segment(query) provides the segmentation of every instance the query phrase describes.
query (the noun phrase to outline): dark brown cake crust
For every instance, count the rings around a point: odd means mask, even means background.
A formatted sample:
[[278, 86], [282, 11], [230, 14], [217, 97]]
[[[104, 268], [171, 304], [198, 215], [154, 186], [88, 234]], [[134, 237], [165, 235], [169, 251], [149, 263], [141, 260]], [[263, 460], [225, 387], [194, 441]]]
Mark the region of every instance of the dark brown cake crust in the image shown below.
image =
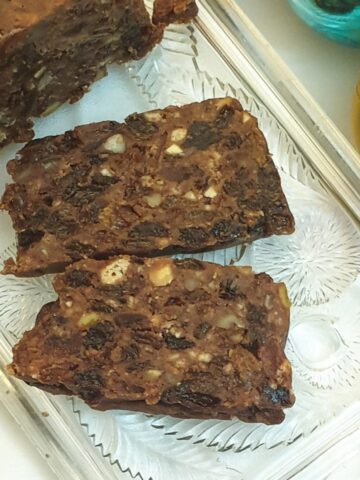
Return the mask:
[[83, 398], [92, 408], [103, 409], [119, 408], [191, 418], [238, 418], [250, 422], [279, 423], [284, 419], [283, 409], [292, 405], [294, 400], [291, 388], [291, 368], [283, 352], [288, 331], [290, 305], [284, 284], [275, 284], [267, 274], [255, 275], [249, 267], [226, 267], [194, 260], [146, 259], [123, 256], [104, 261], [83, 260], [68, 268], [65, 273], [56, 277], [54, 285], [60, 299], [43, 307], [33, 330], [27, 332], [14, 350], [13, 364], [8, 368], [14, 375], [30, 384], [54, 393], [73, 394]]
[[31, 117], [46, 116], [66, 101], [74, 102], [80, 99], [92, 83], [106, 74], [106, 65], [113, 63], [121, 63], [143, 57], [161, 40], [164, 28], [172, 21], [190, 20], [196, 12], [194, 9], [183, 11], [183, 0], [176, 0], [171, 2], [173, 9], [168, 11], [164, 10], [163, 0], [160, 0], [161, 25], [153, 25], [142, 0], [38, 0], [9, 0], [0, 2], [0, 146], [13, 141], [22, 142], [30, 140], [33, 135]]
[[8, 170], [16, 183], [8, 185], [0, 206], [10, 213], [18, 238], [18, 252], [16, 264], [11, 260], [7, 262], [4, 272], [22, 276], [38, 275], [47, 272], [62, 271], [65, 265], [85, 257], [101, 259], [120, 254], [132, 254], [140, 256], [202, 251], [248, 242], [274, 234], [288, 234], [293, 232], [294, 223], [281, 187], [279, 175], [268, 152], [266, 142], [253, 117], [243, 110], [236, 99], [226, 98], [206, 101], [200, 103], [132, 115], [122, 124], [107, 122], [79, 127], [72, 132], [31, 142], [8, 165]]

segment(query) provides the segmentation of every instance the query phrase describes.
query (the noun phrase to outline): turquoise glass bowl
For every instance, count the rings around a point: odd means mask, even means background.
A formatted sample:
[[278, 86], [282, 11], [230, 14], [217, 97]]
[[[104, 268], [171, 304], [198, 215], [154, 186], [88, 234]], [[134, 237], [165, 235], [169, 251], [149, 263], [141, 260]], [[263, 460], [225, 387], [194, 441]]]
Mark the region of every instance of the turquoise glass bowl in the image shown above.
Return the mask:
[[332, 39], [355, 47], [360, 47], [360, 6], [357, 6], [349, 12], [345, 13], [331, 13], [318, 6], [314, 0], [289, 0], [290, 5], [302, 20], [315, 30]]

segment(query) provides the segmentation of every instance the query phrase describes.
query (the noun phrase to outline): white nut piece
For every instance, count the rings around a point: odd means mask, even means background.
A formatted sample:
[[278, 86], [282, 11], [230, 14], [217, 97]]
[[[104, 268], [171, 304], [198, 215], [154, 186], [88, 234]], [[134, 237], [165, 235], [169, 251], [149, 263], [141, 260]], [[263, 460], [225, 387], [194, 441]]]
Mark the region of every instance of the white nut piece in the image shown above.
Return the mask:
[[239, 327], [243, 327], [243, 323], [241, 319], [240, 318], [233, 314], [226, 314], [220, 318], [216, 321], [216, 325], [221, 328], [225, 329], [229, 329], [234, 325], [238, 326]]
[[249, 113], [245, 112], [244, 111], [242, 119], [243, 123], [247, 123], [251, 118], [251, 115]]
[[126, 150], [126, 146], [124, 136], [121, 134], [115, 134], [107, 139], [103, 146], [107, 151], [114, 153], [124, 153]]
[[160, 194], [158, 193], [154, 193], [150, 195], [145, 197], [145, 199], [147, 203], [151, 208], [155, 208], [159, 206], [161, 204], [162, 198]]
[[212, 186], [211, 186], [204, 192], [204, 196], [207, 198], [215, 198], [218, 194], [214, 187]]
[[210, 363], [213, 357], [211, 354], [207, 353], [201, 353], [198, 355], [198, 359], [200, 362], [209, 363]]
[[117, 282], [122, 279], [126, 272], [129, 266], [130, 262], [128, 258], [124, 257], [115, 260], [111, 263], [101, 270], [100, 274], [101, 278], [101, 282], [105, 284], [113, 284]]
[[183, 196], [187, 199], [192, 201], [196, 201], [197, 200], [195, 195], [193, 191], [189, 191]]
[[146, 371], [145, 370], [144, 377], [147, 380], [155, 380], [159, 378], [162, 374], [163, 372], [159, 370], [155, 369], [150, 369]]
[[100, 172], [102, 176], [111, 177], [114, 175], [106, 168], [102, 168]]
[[173, 130], [171, 134], [171, 141], [177, 143], [175, 142], [180, 142], [186, 138], [187, 133], [187, 129], [183, 128], [178, 128], [174, 130]]
[[223, 371], [225, 374], [229, 374], [233, 371], [233, 367], [231, 363], [227, 363], [223, 368]]
[[183, 151], [180, 146], [174, 143], [175, 144], [170, 145], [166, 150], [166, 154], [167, 153], [174, 156], [179, 155], [180, 155], [184, 152]]
[[147, 175], [141, 177], [141, 182], [142, 186], [149, 187], [153, 184], [153, 180], [151, 176]]
[[239, 334], [235, 334], [230, 337], [233, 342], [235, 343], [239, 343], [241, 342], [243, 338], [243, 334], [241, 333], [237, 333]]
[[87, 312], [82, 315], [78, 323], [79, 326], [82, 327], [88, 327], [91, 325], [92, 325], [98, 321], [99, 317], [99, 315], [95, 312]]
[[175, 327], [171, 327], [169, 331], [171, 332], [169, 333], [177, 338], [181, 338], [183, 336], [183, 332], [179, 329], [178, 329]]
[[186, 278], [184, 282], [184, 287], [185, 285], [186, 290], [190, 291], [190, 292], [195, 290], [200, 287], [200, 285], [199, 281], [195, 278]]
[[149, 272], [149, 277], [151, 282], [156, 286], [160, 287], [169, 285], [174, 279], [174, 277], [171, 265], [167, 261], [159, 260], [150, 267]]
[[150, 122], [159, 122], [162, 120], [162, 116], [160, 112], [158, 111], [151, 111], [144, 113], [144, 115], [145, 119]]
[[159, 238], [157, 239], [156, 240], [156, 244], [158, 248], [163, 249], [170, 245], [170, 240], [166, 238]]

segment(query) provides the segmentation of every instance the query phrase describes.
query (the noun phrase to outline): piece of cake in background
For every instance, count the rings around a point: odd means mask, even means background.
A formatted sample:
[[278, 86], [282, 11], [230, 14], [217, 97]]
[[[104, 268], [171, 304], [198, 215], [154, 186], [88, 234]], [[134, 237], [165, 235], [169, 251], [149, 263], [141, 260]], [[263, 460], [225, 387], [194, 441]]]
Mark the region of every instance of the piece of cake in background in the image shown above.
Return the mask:
[[331, 39], [356, 47], [360, 46], [360, 0], [289, 0], [290, 5], [302, 20], [315, 30]]
[[123, 124], [110, 121], [81, 126], [63, 135], [35, 140], [23, 148], [7, 167], [15, 183], [7, 185], [0, 207], [10, 213], [18, 240], [18, 253], [16, 263], [11, 259], [5, 263], [4, 272], [21, 276], [30, 276], [63, 270], [65, 265], [82, 258], [106, 258], [120, 254], [131, 254], [145, 257], [178, 253], [192, 253], [237, 245], [272, 235], [281, 235], [294, 233], [294, 220], [281, 187], [280, 177], [270, 155], [265, 138], [253, 116], [244, 110], [236, 99], [228, 97], [130, 115]]
[[159, 25], [153, 24], [142, 0], [36, 0], [11, 0], [0, 2], [0, 146], [12, 142], [25, 142], [33, 137], [31, 117], [46, 116], [67, 101], [73, 103], [80, 99], [92, 83], [106, 74], [106, 65], [113, 63], [121, 63], [142, 58], [161, 40], [165, 26], [172, 21], [190, 20], [197, 13], [196, 9], [187, 10], [183, 0], [176, 0], [172, 2], [173, 9], [163, 9], [163, 0], [157, 0], [162, 13]]
[[154, 4], [153, 21], [155, 24], [164, 23], [166, 24], [171, 23], [185, 23], [189, 21], [195, 17], [198, 12], [198, 8], [196, 4], [195, 0], [157, 0]]

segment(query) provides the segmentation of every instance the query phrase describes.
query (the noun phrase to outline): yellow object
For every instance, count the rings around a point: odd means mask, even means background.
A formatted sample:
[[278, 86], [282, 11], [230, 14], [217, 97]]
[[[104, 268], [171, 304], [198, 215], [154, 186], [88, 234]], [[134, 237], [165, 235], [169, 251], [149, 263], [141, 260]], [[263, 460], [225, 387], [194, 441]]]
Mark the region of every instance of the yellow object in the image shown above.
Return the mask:
[[355, 140], [356, 145], [360, 153], [360, 80], [357, 84], [354, 96], [353, 105], [352, 121], [353, 123], [353, 132]]

